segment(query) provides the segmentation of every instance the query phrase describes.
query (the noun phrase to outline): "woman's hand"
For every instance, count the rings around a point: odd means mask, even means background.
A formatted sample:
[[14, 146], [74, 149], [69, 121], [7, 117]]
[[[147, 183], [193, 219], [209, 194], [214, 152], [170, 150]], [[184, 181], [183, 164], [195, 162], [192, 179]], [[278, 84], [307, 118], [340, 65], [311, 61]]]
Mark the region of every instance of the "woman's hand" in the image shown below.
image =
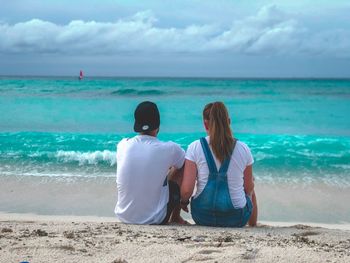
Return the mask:
[[189, 211], [188, 207], [189, 201], [190, 200], [185, 201], [181, 200], [180, 203], [180, 205], [181, 209], [188, 213]]

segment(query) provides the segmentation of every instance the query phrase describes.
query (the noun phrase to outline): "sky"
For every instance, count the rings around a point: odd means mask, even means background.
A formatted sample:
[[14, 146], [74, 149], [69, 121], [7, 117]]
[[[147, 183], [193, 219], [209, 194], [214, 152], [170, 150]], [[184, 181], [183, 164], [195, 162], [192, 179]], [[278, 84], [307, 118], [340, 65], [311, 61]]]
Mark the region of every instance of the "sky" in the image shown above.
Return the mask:
[[148, 76], [171, 77], [258, 77], [290, 78], [297, 77], [350, 78], [350, 1], [340, 0], [327, 1], [323, 0], [283, 1], [247, 0], [243, 1], [229, 0], [151, 0], [147, 1], [135, 0], [10, 0], [0, 0], [0, 75], [58, 75], [75, 76], [81, 68], [87, 76]]

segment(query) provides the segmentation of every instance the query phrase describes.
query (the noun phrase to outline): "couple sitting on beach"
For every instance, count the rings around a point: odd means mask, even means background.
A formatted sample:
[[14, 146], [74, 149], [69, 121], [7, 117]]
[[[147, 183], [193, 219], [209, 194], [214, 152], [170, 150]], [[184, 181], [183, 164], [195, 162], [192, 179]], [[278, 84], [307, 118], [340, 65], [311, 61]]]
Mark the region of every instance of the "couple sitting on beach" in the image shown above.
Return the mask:
[[172, 222], [183, 224], [187, 223], [180, 215], [181, 208], [188, 213], [188, 205], [190, 204], [192, 218], [196, 224], [208, 226], [237, 227], [242, 227], [246, 225], [255, 226], [257, 221], [257, 208], [252, 171], [253, 158], [247, 145], [233, 137], [230, 127], [230, 119], [225, 105], [220, 102], [210, 103], [206, 105], [203, 111], [203, 118], [204, 126], [208, 136], [195, 141], [189, 145], [186, 153], [180, 146], [172, 142], [163, 142], [157, 139], [160, 123], [160, 116], [156, 104], [148, 101], [139, 104], [134, 113], [135, 120], [134, 130], [140, 134], [132, 138], [123, 139], [117, 146], [117, 181], [118, 199], [115, 211], [116, 215], [122, 222], [134, 224], [165, 224]]

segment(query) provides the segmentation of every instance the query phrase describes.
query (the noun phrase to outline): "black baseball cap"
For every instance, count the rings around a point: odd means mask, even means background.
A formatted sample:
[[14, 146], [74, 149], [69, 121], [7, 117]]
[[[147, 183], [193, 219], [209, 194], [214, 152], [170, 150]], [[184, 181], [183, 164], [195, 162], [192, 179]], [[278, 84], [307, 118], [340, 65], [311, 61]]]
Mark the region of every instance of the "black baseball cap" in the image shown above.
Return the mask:
[[134, 113], [135, 122], [134, 125], [134, 131], [137, 132], [146, 132], [154, 130], [160, 127], [160, 116], [158, 108], [156, 104], [152, 102], [148, 101], [144, 101], [138, 105]]

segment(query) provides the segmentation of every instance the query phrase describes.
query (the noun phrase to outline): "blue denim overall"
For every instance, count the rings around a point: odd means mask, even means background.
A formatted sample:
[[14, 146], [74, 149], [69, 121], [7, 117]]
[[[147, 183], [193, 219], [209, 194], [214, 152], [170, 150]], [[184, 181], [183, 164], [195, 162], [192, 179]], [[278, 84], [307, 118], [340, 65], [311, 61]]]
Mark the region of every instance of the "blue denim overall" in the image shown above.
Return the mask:
[[[237, 209], [233, 207], [229, 191], [227, 177], [227, 172], [230, 162], [231, 157], [227, 159], [222, 163], [219, 171], [217, 171], [216, 165], [208, 144], [205, 138], [201, 138], [200, 140], [205, 156], [208, 165], [209, 171], [208, 181], [205, 187], [198, 197], [191, 199], [191, 211], [192, 217], [196, 224], [208, 226], [233, 227], [241, 227], [246, 225], [252, 213], [252, 203], [249, 197], [246, 195], [247, 202], [246, 207]], [[233, 149], [234, 151], [236, 140]]]

